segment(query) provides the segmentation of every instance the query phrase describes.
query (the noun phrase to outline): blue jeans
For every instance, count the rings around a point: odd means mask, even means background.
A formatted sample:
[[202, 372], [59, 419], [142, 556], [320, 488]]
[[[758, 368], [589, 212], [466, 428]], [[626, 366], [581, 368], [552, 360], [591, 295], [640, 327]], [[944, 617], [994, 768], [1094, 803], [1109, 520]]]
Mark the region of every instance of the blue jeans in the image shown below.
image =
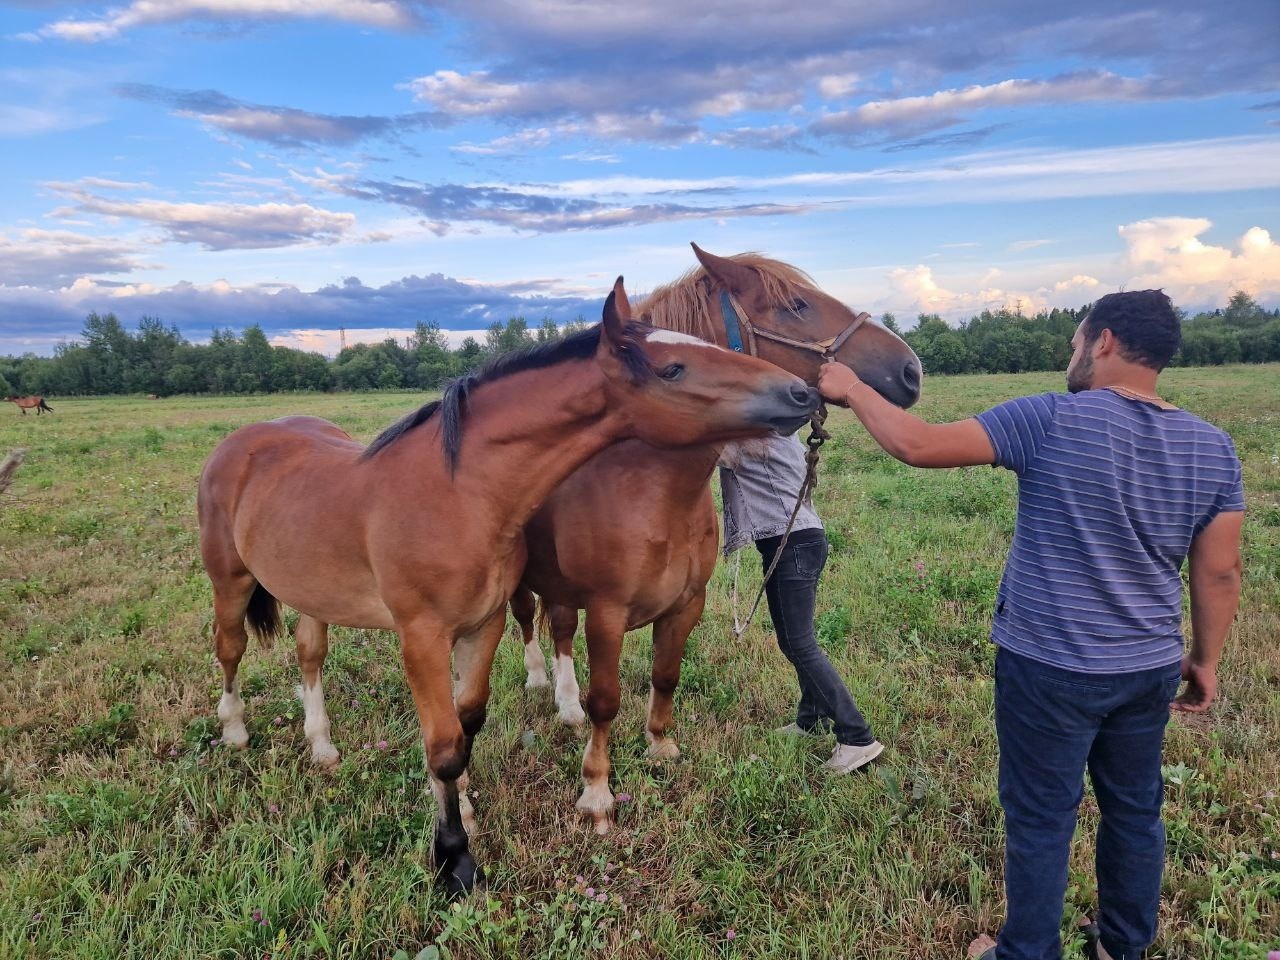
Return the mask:
[[[829, 547], [825, 532], [819, 528], [809, 528], [792, 532], [777, 567], [766, 585], [766, 597], [780, 648], [796, 670], [801, 692], [796, 722], [801, 729], [809, 730], [830, 725], [839, 743], [862, 746], [874, 742], [873, 733], [844, 683], [817, 642], [814, 619], [818, 581], [827, 559]], [[766, 570], [772, 562], [782, 538], [778, 536], [755, 541]]]
[[995, 714], [999, 746], [999, 797], [1005, 813], [1007, 918], [998, 938], [996, 960], [1059, 960], [1062, 956], [1060, 933], [1071, 843], [1087, 765], [1100, 811], [1095, 863], [1098, 887], [1098, 920], [1103, 945], [1114, 960], [1137, 960], [1155, 937], [1166, 838], [1160, 815], [1163, 793], [1161, 762], [1169, 705], [1180, 683], [1180, 664], [1124, 674], [1088, 674], [1056, 668], [999, 648], [996, 660]]

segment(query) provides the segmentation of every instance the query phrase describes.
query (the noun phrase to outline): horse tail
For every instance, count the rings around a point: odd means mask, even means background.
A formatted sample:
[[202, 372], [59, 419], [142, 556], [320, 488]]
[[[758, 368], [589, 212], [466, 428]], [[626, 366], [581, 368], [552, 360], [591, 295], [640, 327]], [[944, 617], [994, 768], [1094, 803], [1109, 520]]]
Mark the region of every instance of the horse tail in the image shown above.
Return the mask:
[[550, 612], [549, 605], [543, 598], [539, 596], [536, 601], [536, 628], [539, 635], [550, 637], [551, 633]]
[[275, 639], [281, 632], [282, 627], [279, 601], [258, 582], [255, 587], [248, 604], [246, 616], [250, 626], [262, 645], [268, 648], [272, 647]]
[[39, 400], [39, 407], [48, 412], [53, 412], [51, 407], [47, 404], [43, 397]]

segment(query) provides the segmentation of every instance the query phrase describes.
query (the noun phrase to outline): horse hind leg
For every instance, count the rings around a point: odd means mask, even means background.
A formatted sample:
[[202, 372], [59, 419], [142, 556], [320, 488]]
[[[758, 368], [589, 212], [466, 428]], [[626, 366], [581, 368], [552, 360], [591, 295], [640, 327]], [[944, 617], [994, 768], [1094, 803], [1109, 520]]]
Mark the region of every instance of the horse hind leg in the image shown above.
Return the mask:
[[546, 668], [546, 663], [539, 645], [535, 629], [536, 611], [536, 603], [533, 593], [527, 588], [522, 586], [517, 588], [510, 601], [510, 607], [512, 615], [520, 629], [523, 640], [524, 652], [524, 661], [527, 677], [525, 684], [526, 689], [544, 689], [550, 686]]
[[330, 740], [330, 722], [326, 710], [321, 675], [328, 648], [327, 633], [328, 625], [306, 615], [300, 615], [295, 633], [297, 657], [303, 681], [296, 689], [304, 708], [304, 732], [311, 747], [311, 757], [313, 764], [325, 771], [333, 770], [339, 762], [341, 756]]
[[679, 681], [681, 665], [688, 637], [701, 618], [705, 602], [705, 591], [701, 591], [684, 607], [678, 611], [655, 621], [653, 631], [653, 663], [645, 735], [648, 743], [647, 756], [657, 760], [672, 760], [679, 757], [680, 751], [674, 739], [668, 734], [672, 713], [673, 696]]
[[247, 634], [244, 621], [250, 600], [257, 586], [251, 576], [246, 573], [231, 583], [225, 583], [215, 587], [214, 610], [215, 651], [224, 675], [223, 691], [217, 709], [217, 715], [222, 727], [222, 741], [231, 747], [242, 748], [247, 747], [248, 735], [244, 722], [244, 703], [240, 696], [237, 674], [239, 665], [247, 645]]
[[560, 720], [567, 725], [577, 728], [586, 723], [586, 717], [580, 701], [580, 691], [575, 672], [573, 656], [573, 640], [578, 624], [578, 614], [575, 608], [547, 604], [545, 608], [549, 628], [554, 642], [555, 654], [554, 666], [555, 684], [554, 696]]

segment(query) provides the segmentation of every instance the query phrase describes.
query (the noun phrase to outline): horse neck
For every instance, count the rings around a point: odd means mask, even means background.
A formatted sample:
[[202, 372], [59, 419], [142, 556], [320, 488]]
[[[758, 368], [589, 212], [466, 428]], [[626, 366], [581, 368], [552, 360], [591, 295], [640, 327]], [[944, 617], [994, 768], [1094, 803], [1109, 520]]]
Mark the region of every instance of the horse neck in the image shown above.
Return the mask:
[[[465, 405], [457, 467], [451, 482], [455, 489], [465, 488], [470, 495], [480, 494], [493, 505], [492, 518], [501, 525], [522, 527], [556, 486], [587, 459], [626, 434], [626, 420], [608, 407], [604, 375], [594, 360], [575, 360], [536, 370], [523, 371], [474, 387]], [[442, 464], [439, 429], [421, 431], [414, 443], [431, 445], [430, 457]]]

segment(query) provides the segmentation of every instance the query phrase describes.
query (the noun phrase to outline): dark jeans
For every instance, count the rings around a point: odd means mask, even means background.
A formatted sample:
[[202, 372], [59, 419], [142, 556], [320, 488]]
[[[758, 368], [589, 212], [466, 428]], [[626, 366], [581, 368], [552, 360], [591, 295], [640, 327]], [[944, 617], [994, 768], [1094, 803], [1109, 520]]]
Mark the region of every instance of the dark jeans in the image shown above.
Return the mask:
[[1099, 923], [1103, 945], [1114, 960], [1136, 960], [1155, 937], [1166, 837], [1160, 815], [1163, 793], [1161, 762], [1169, 705], [1179, 687], [1180, 665], [1122, 674], [1088, 674], [1061, 669], [1000, 649], [996, 659], [995, 715], [999, 746], [999, 797], [1005, 812], [1007, 917], [998, 939], [997, 960], [1058, 960], [1062, 955], [1060, 929], [1068, 872], [1068, 859], [1087, 765], [1101, 815], [1096, 846]]
[[[766, 584], [766, 597], [781, 650], [796, 670], [801, 692], [796, 721], [801, 729], [810, 730], [830, 724], [840, 744], [865, 745], [874, 741], [871, 730], [845, 685], [822, 649], [817, 645], [814, 620], [817, 584], [828, 555], [828, 541], [822, 528], [798, 530], [790, 536], [774, 574]], [[767, 570], [782, 540], [780, 536], [757, 540], [756, 544]]]

